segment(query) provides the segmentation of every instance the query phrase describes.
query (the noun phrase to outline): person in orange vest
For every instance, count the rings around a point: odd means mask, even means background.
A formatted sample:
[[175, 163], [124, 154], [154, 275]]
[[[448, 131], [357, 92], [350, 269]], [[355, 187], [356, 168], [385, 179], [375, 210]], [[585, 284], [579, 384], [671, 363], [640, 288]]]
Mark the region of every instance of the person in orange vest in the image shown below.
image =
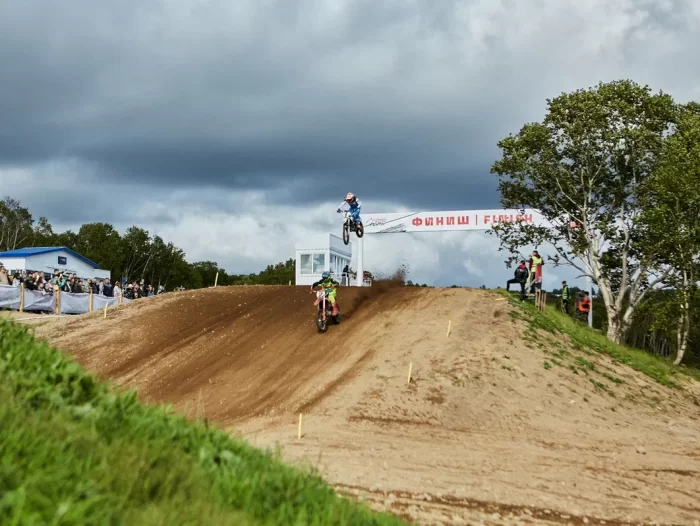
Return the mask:
[[578, 314], [586, 320], [591, 309], [591, 301], [588, 294], [588, 291], [583, 291], [583, 298], [579, 301], [577, 306]]

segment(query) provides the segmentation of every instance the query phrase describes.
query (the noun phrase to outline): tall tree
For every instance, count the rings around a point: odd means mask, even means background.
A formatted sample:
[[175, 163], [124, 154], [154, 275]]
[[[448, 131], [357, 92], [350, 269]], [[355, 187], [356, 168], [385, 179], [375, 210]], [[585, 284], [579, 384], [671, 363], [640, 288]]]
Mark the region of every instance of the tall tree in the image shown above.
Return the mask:
[[12, 250], [23, 247], [30, 244], [33, 236], [33, 219], [27, 208], [21, 206], [20, 202], [10, 197], [5, 197], [0, 203], [0, 250]]
[[[674, 102], [669, 95], [662, 93], [652, 94], [650, 89], [629, 81], [616, 81], [562, 95], [548, 101], [548, 110], [543, 122], [526, 124], [517, 135], [508, 137], [497, 143], [503, 152], [501, 159], [494, 163], [492, 170], [500, 179], [501, 204], [509, 208], [537, 208], [552, 224], [553, 228], [521, 223], [500, 224], [494, 227], [504, 248], [515, 254], [520, 246], [550, 243], [557, 253], [551, 258], [555, 264], [570, 264], [597, 284], [605, 304], [608, 321], [607, 336], [615, 342], [623, 341], [636, 307], [649, 289], [662, 281], [665, 276], [655, 274], [656, 254], [641, 224], [640, 188], [656, 168], [662, 149], [664, 135], [674, 118]], [[569, 228], [572, 221], [579, 227]]]
[[698, 292], [698, 281], [700, 277], [700, 104], [691, 104], [679, 107], [677, 122], [672, 133], [665, 141], [662, 155], [658, 169], [645, 185], [643, 194], [645, 206], [643, 217], [649, 234], [656, 237], [660, 262], [667, 270], [666, 280], [673, 292], [672, 312], [676, 320], [676, 351], [675, 364], [679, 364], [685, 355], [691, 332], [691, 318], [700, 319], [697, 313], [691, 307]]
[[124, 277], [129, 281], [136, 279], [140, 279], [143, 275], [152, 255], [150, 248], [151, 241], [147, 231], [135, 226], [128, 228], [122, 238], [123, 256], [122, 272]]
[[42, 216], [34, 227], [32, 243], [33, 246], [51, 246], [56, 245], [57, 239], [52, 226], [46, 217]]
[[79, 230], [76, 239], [76, 243], [73, 249], [88, 258], [94, 261], [104, 268], [109, 270], [116, 275], [122, 270], [122, 238], [112, 225], [107, 223], [88, 223], [82, 225]]

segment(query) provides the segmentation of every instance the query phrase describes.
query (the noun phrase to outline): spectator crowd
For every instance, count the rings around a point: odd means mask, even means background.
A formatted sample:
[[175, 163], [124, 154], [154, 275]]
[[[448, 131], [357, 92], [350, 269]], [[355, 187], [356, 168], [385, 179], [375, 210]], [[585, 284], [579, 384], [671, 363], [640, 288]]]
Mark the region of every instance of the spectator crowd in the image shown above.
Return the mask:
[[164, 286], [160, 285], [156, 288], [152, 285], [146, 285], [144, 279], [124, 285], [116, 281], [113, 285], [109, 278], [104, 279], [80, 278], [73, 273], [69, 273], [56, 269], [52, 275], [38, 272], [17, 271], [10, 275], [4, 265], [0, 262], [0, 285], [13, 286], [19, 287], [23, 283], [26, 290], [36, 291], [45, 294], [53, 295], [55, 290], [68, 293], [90, 293], [110, 297], [117, 297], [122, 296], [128, 299], [135, 299], [157, 295], [165, 292]]

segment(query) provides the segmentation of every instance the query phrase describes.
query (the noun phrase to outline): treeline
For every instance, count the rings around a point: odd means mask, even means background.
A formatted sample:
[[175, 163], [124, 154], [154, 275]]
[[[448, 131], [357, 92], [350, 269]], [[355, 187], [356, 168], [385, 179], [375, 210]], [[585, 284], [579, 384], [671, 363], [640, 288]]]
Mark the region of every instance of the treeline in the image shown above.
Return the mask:
[[659, 353], [671, 353], [679, 365], [687, 353], [697, 353], [700, 342], [700, 158], [700, 103], [677, 103], [667, 92], [652, 93], [650, 88], [624, 79], [562, 94], [547, 101], [548, 109], [542, 121], [525, 124], [519, 132], [498, 142], [503, 157], [492, 165], [492, 173], [498, 176], [502, 207], [538, 210], [548, 222], [548, 226], [525, 222], [499, 223], [491, 230], [500, 237], [502, 248], [511, 253], [510, 263], [522, 257], [518, 251], [524, 246], [554, 247], [547, 257], [548, 262], [572, 266], [597, 286], [605, 318], [601, 324], [609, 339], [619, 343], [631, 343]]
[[268, 265], [262, 272], [241, 275], [229, 274], [223, 269], [219, 268], [216, 262], [197, 262], [192, 265], [199, 287], [204, 287], [213, 286], [215, 282], [219, 285], [287, 285], [291, 282], [294, 285], [296, 268], [294, 259], [290, 257], [287, 261], [278, 263], [275, 265]]
[[258, 274], [230, 275], [215, 262], [208, 261], [189, 263], [182, 249], [156, 235], [152, 235], [145, 229], [133, 225], [121, 235], [110, 223], [85, 223], [76, 231], [55, 232], [46, 216], [35, 220], [30, 211], [17, 200], [6, 196], [0, 203], [0, 252], [21, 248], [51, 246], [66, 246], [100, 265], [104, 269], [110, 270], [113, 280], [124, 278], [129, 282], [142, 280], [155, 286], [162, 285], [168, 290], [182, 287], [190, 289], [212, 286], [219, 271], [218, 285], [266, 284], [287, 284], [295, 278], [295, 263], [293, 259], [268, 267]]

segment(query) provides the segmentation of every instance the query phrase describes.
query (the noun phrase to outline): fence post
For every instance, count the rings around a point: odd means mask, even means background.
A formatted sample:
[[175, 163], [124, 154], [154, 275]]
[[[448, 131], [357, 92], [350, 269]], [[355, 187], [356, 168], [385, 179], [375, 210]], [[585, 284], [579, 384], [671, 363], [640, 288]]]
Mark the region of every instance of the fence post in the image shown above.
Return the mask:
[[19, 312], [24, 312], [24, 295], [25, 287], [23, 282], [21, 282], [20, 285], [20, 299]]
[[60, 314], [60, 300], [61, 292], [60, 288], [56, 285], [55, 296], [55, 314]]
[[91, 312], [93, 311], [93, 292], [92, 287], [89, 291], [89, 300], [88, 311]]

